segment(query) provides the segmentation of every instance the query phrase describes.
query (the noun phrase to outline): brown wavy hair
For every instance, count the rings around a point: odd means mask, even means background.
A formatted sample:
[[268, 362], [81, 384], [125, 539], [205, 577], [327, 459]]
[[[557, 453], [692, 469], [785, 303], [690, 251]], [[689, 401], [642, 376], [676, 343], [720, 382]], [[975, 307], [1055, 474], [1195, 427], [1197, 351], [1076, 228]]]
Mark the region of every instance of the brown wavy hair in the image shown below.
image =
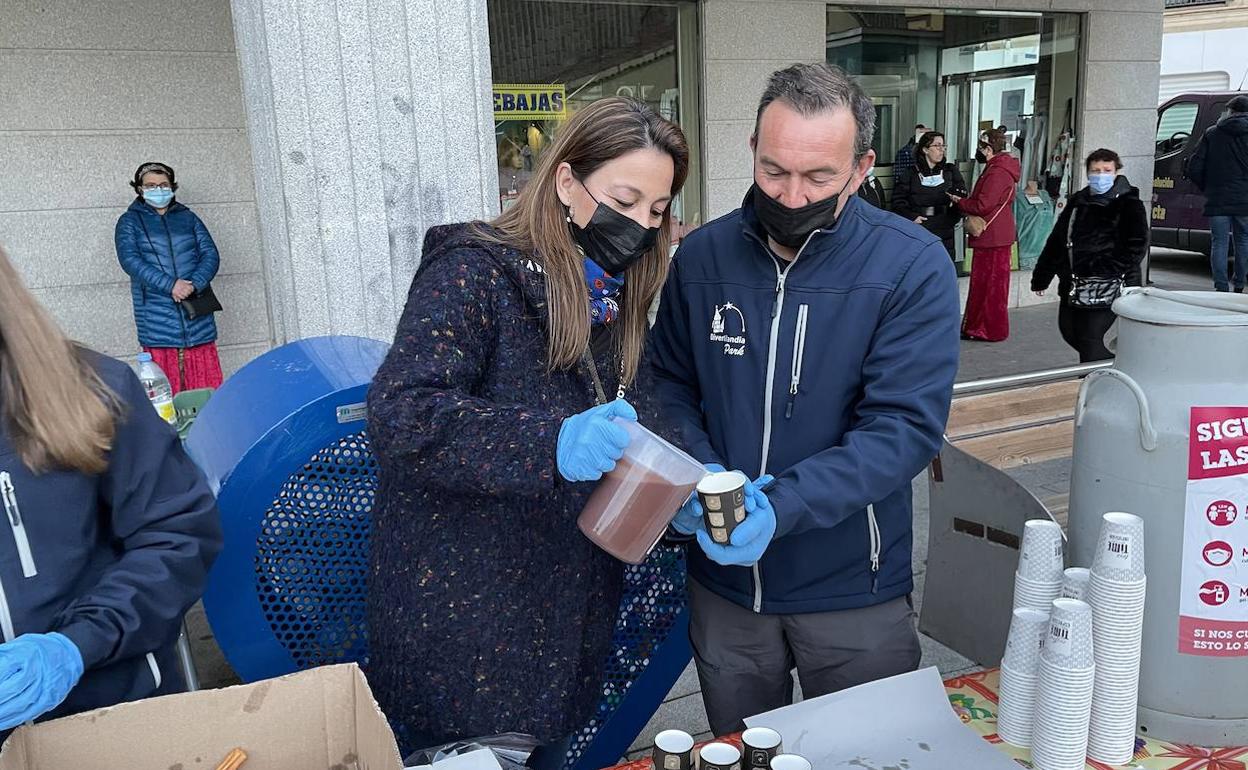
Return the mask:
[[[674, 197], [682, 187], [688, 174], [689, 152], [682, 131], [645, 104], [623, 97], [610, 97], [581, 108], [562, 129], [553, 144], [544, 152], [531, 180], [513, 206], [491, 223], [494, 232], [481, 234], [533, 257], [542, 265], [547, 289], [549, 326], [548, 365], [553, 369], [572, 369], [580, 363], [589, 342], [591, 331], [583, 263], [569, 228], [564, 207], [557, 194], [556, 171], [566, 161], [577, 178], [584, 179], [611, 160], [640, 149], [654, 148], [672, 157], [674, 172], [671, 192]], [[659, 236], [653, 248], [628, 270], [617, 328], [618, 349], [622, 359], [625, 385], [634, 381], [647, 333], [649, 309], [667, 277], [671, 231], [671, 204], [663, 213]]]
[[57, 469], [74, 470], [90, 474], [100, 474], [107, 466], [107, 454], [112, 447], [119, 410], [117, 398], [100, 379], [86, 358], [87, 352], [67, 339], [41, 305], [26, 288], [6, 254], [0, 248], [0, 414], [23, 463], [35, 473]]

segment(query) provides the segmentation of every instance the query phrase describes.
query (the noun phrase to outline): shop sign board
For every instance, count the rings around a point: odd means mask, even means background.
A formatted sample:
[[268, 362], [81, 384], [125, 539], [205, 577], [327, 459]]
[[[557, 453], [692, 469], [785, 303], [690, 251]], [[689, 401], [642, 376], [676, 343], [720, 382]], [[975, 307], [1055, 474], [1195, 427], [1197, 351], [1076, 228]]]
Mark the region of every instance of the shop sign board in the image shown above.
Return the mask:
[[493, 111], [495, 120], [538, 120], [563, 119], [566, 115], [566, 97], [564, 84], [493, 84]]
[[1189, 463], [1185, 516], [1178, 643], [1180, 653], [1203, 656], [1226, 657], [1248, 657], [1248, 477], [1248, 407], [1192, 407], [1190, 420]]

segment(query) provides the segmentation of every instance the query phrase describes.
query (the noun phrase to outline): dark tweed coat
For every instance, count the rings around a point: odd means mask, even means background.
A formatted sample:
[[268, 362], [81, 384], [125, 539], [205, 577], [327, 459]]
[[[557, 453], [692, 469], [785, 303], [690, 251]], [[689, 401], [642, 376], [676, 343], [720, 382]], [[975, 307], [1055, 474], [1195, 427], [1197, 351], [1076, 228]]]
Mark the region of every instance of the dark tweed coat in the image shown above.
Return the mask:
[[[588, 371], [546, 372], [547, 337], [544, 278], [523, 254], [475, 239], [464, 225], [432, 228], [392, 346], [369, 391], [369, 433], [382, 472], [373, 534], [369, 614], [370, 654], [368, 677], [382, 708], [404, 737], [422, 735], [445, 741], [518, 730], [549, 742], [583, 727], [601, 693], [601, 679], [621, 593], [623, 566], [584, 538], [574, 522], [595, 485], [565, 483], [555, 467], [560, 421], [596, 404]], [[614, 353], [603, 352], [597, 363], [608, 397], [614, 397], [620, 372]]]

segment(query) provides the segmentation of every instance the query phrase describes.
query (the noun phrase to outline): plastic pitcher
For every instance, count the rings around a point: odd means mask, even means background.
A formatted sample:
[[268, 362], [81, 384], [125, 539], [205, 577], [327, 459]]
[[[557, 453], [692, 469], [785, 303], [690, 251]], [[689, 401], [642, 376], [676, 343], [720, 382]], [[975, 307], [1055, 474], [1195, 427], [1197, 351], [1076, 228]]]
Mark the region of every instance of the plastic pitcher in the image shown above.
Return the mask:
[[595, 544], [622, 561], [633, 564], [641, 564], [660, 539], [674, 516], [694, 492], [698, 482], [707, 474], [703, 465], [646, 428], [632, 421], [617, 421], [629, 433], [630, 443], [615, 469], [603, 477], [578, 518], [579, 529]]

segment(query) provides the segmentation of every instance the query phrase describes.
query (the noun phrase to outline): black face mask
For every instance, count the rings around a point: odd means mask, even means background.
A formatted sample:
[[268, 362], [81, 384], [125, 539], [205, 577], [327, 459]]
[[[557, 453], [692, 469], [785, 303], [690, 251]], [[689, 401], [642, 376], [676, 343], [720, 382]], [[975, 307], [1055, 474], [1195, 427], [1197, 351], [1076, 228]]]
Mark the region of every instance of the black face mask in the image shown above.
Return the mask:
[[568, 217], [568, 221], [574, 237], [587, 257], [591, 259], [610, 275], [617, 277], [642, 258], [656, 244], [659, 228], [647, 228], [609, 206], [601, 203], [585, 188], [597, 205], [593, 216], [583, 229]]
[[766, 233], [776, 242], [788, 248], [800, 248], [815, 230], [832, 228], [837, 222], [837, 204], [853, 178], [852, 173], [840, 191], [827, 199], [798, 208], [790, 208], [769, 196], [755, 183], [752, 189], [752, 200], [755, 211]]
[[978, 163], [985, 164], [988, 162], [988, 158], [985, 155], [982, 150], [977, 150], [975, 157], [975, 159]]

